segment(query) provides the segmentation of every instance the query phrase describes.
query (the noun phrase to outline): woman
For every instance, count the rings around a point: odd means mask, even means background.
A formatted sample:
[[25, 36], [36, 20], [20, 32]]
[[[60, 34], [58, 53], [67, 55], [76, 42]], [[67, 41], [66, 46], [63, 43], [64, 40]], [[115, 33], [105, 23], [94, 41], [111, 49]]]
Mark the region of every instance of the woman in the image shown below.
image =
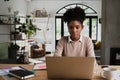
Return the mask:
[[70, 57], [74, 56], [83, 57], [95, 57], [93, 45], [92, 40], [88, 37], [84, 37], [86, 36], [81, 35], [81, 32], [84, 27], [83, 24], [84, 19], [85, 21], [85, 14], [84, 10], [79, 7], [75, 7], [75, 8], [68, 9], [64, 14], [63, 17], [63, 19], [66, 23], [67, 21], [68, 28], [70, 35], [71, 36], [62, 37], [58, 42], [55, 52], [54, 56], [66, 56]]

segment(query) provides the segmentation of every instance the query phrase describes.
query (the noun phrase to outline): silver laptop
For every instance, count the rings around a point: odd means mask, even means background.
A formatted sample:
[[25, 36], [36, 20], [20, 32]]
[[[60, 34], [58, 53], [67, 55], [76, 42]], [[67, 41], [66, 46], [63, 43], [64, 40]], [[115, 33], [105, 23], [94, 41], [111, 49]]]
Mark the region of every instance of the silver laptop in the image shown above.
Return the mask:
[[72, 79], [91, 79], [93, 74], [94, 66], [94, 59], [96, 58], [90, 57], [46, 57], [46, 61], [47, 73], [48, 78], [57, 78]]

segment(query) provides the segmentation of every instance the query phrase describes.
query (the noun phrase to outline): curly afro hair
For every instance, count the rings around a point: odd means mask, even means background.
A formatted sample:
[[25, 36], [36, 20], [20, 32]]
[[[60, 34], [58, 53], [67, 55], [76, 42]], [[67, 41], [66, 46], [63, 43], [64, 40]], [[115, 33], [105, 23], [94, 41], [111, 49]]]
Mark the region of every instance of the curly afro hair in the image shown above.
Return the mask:
[[83, 22], [85, 19], [85, 13], [83, 9], [77, 6], [75, 8], [71, 8], [66, 11], [63, 15], [63, 20], [68, 23], [71, 21], [76, 20], [82, 23], [80, 24], [83, 24]]

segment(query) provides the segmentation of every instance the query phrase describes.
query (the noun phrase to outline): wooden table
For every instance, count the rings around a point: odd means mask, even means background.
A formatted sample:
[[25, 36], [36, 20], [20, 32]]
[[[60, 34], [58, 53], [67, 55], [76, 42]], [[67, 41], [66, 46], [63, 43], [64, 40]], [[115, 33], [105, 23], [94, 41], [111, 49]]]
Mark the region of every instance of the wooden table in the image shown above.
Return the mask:
[[[47, 74], [46, 70], [36, 70], [35, 73], [35, 77], [27, 79], [25, 80], [49, 80], [47, 78]], [[10, 67], [11, 66], [21, 66], [29, 70], [32, 70], [33, 66], [34, 65], [22, 64], [0, 64], [0, 69], [8, 66]], [[93, 80], [106, 80], [104, 79], [100, 76], [101, 66], [100, 66], [96, 69], [98, 69], [96, 73], [94, 75], [92, 79]], [[113, 68], [120, 69], [120, 66], [110, 66], [108, 67]], [[13, 77], [9, 80], [18, 80], [18, 79]], [[0, 80], [4, 80], [3, 77], [0, 76]], [[54, 80], [56, 80], [55, 78]], [[58, 79], [57, 78], [57, 80], [58, 80]], [[60, 79], [59, 78], [59, 80], [60, 80]]]

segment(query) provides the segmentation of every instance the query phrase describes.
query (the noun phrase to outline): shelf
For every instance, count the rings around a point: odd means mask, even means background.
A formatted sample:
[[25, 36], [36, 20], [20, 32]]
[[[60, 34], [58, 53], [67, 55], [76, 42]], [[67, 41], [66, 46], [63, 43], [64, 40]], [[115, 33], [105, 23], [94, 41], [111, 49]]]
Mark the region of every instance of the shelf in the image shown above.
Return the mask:
[[9, 34], [0, 34], [1, 35], [11, 35]]
[[0, 16], [7, 17], [14, 17], [14, 15], [7, 14], [5, 15], [1, 14], [3, 15], [0, 14]]
[[12, 15], [8, 14], [5, 15], [1, 14], [0, 14], [0, 16], [5, 17], [9, 17], [13, 18], [17, 17], [26, 18], [25, 16], [17, 16], [10, 14]]
[[[16, 41], [25, 41], [27, 39], [16, 39]], [[15, 41], [13, 38], [11, 41]]]
[[30, 18], [33, 19], [33, 23], [47, 23], [49, 18], [50, 17], [39, 17], [35, 18]]
[[20, 16], [8, 15], [0, 15], [0, 25], [18, 25], [22, 22], [25, 17], [24, 16]]
[[[8, 42], [13, 41], [16, 43], [17, 39], [18, 40], [24, 41], [24, 39], [22, 39], [22, 36], [15, 34], [13, 34], [11, 33], [15, 31], [16, 33], [16, 28], [20, 25], [22, 25], [20, 24], [25, 22], [25, 16], [17, 16], [10, 14], [12, 15], [8, 14], [9, 15], [0, 14], [0, 27], [1, 31], [0, 32], [0, 36], [4, 36], [8, 35], [6, 36], [10, 35], [9, 36], [8, 38], [7, 36], [7, 40]], [[6, 38], [5, 36], [1, 41], [6, 41]]]
[[12, 24], [0, 24], [1, 25], [14, 25]]
[[20, 23], [15, 23], [11, 24], [7, 23], [3, 23], [1, 24], [0, 22], [0, 25], [20, 25]]

